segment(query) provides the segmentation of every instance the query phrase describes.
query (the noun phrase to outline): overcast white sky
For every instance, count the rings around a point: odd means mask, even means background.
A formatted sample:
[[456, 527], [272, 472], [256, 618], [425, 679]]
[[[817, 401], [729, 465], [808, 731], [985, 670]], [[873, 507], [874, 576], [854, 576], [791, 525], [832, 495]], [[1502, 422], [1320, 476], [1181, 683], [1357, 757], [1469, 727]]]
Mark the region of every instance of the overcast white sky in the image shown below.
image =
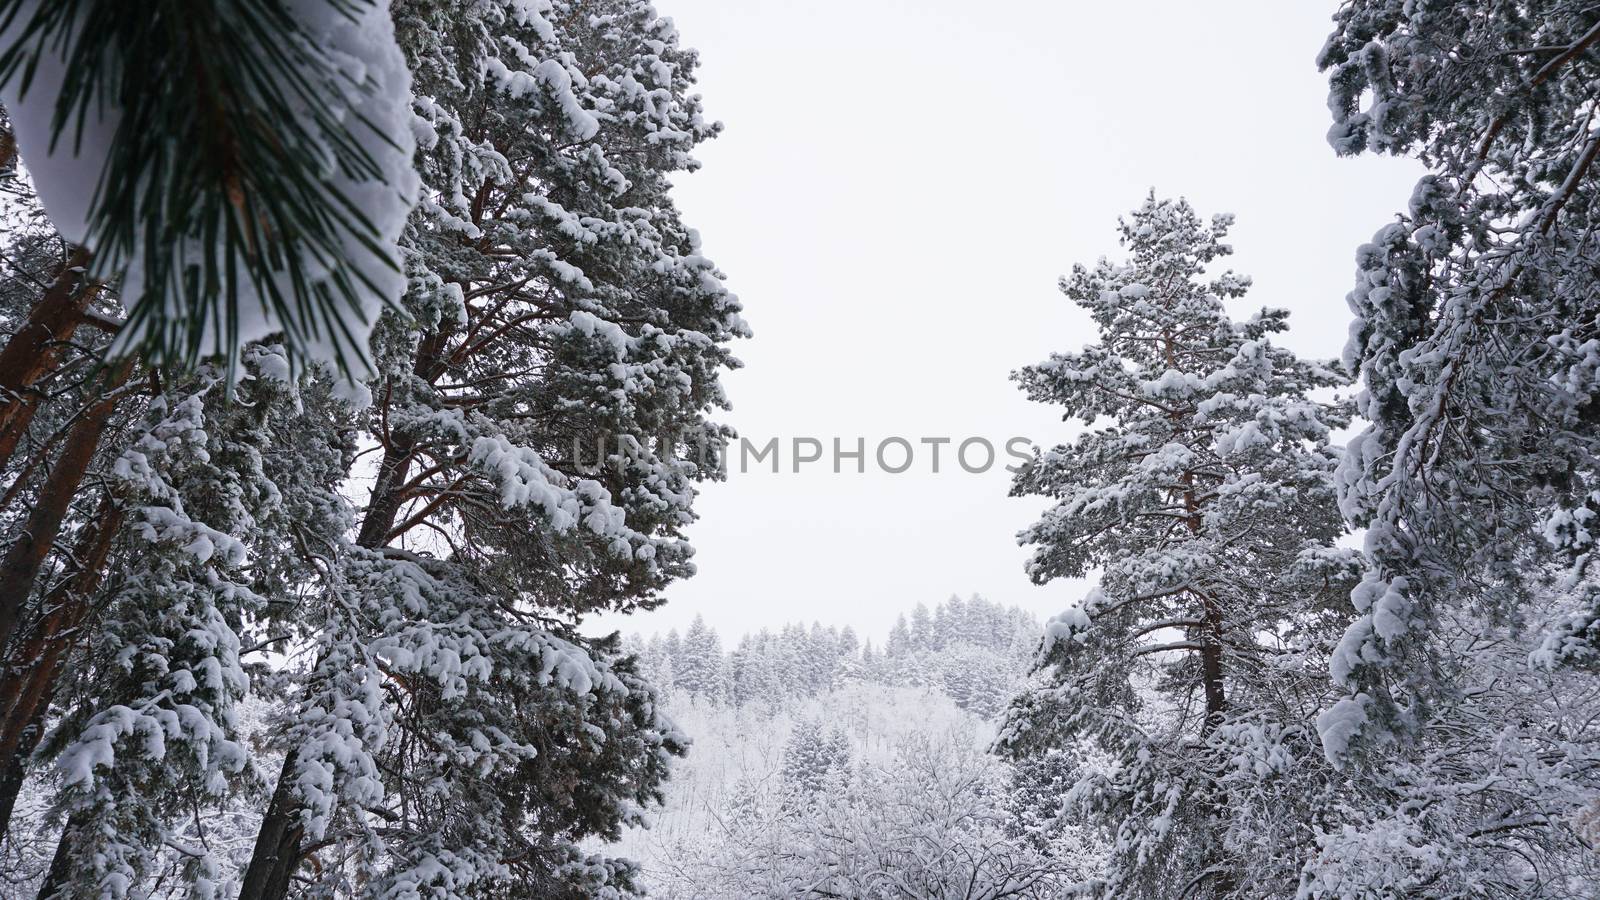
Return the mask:
[[[727, 124], [726, 134], [701, 149], [704, 170], [679, 180], [680, 206], [743, 300], [756, 337], [737, 348], [747, 367], [726, 380], [735, 408], [726, 419], [758, 444], [773, 436], [856, 439], [983, 436], [998, 444], [1015, 434], [1054, 444], [1068, 433], [1055, 411], [1027, 402], [1007, 379], [1011, 370], [1094, 339], [1087, 320], [1058, 293], [1055, 281], [1075, 263], [1117, 253], [1114, 223], [1150, 190], [1187, 196], [1201, 212], [1235, 211], [1233, 268], [1252, 275], [1257, 287], [1236, 312], [1267, 304], [1294, 310], [1288, 343], [1304, 355], [1337, 356], [1344, 341], [1354, 250], [1406, 202], [1419, 169], [1405, 160], [1336, 159], [1326, 144], [1325, 82], [1314, 66], [1334, 0], [1152, 0], [1122, 3], [920, 0], [657, 0], [702, 58], [701, 85], [709, 114]], [[969, 475], [948, 464], [932, 475], [924, 457], [905, 475], [834, 473], [824, 464], [793, 475], [739, 474], [704, 490], [692, 537], [700, 573], [671, 589], [662, 610], [606, 624], [632, 632], [682, 628], [699, 612], [727, 638], [794, 619], [852, 626], [877, 639], [912, 605], [975, 592], [1049, 617], [1077, 599], [1083, 584], [1030, 585], [1014, 535], [1044, 507], [1039, 500], [1007, 498], [1009, 474]]]

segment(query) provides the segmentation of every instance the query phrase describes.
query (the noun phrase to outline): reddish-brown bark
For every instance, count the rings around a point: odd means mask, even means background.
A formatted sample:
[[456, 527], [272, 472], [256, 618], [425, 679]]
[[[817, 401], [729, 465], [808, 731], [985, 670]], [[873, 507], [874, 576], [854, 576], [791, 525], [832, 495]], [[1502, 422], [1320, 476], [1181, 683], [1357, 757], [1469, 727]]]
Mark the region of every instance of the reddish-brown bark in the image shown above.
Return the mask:
[[98, 397], [73, 423], [63, 443], [63, 448], [34, 501], [21, 533], [0, 562], [0, 648], [6, 647], [14, 637], [27, 599], [32, 593], [37, 576], [60, 532], [70, 504], [77, 494], [120, 397], [119, 389], [132, 372], [132, 362], [123, 362], [103, 372], [97, 384]]
[[84, 270], [90, 259], [89, 252], [79, 247], [70, 256], [25, 323], [0, 349], [0, 425], [0, 465], [11, 458], [36, 411], [38, 398], [30, 388], [58, 364], [63, 346], [84, 320], [84, 312], [100, 290], [99, 282], [84, 283]]
[[[106, 564], [123, 519], [122, 508], [109, 496], [104, 499], [78, 541], [73, 554], [73, 570], [66, 574], [41, 604], [42, 615], [6, 655], [9, 674], [0, 693], [0, 760], [9, 760], [25, 750], [25, 735], [49, 702], [62, 667], [81, 636], [80, 627], [90, 611], [91, 600], [105, 573]], [[0, 819], [0, 832], [7, 824]]]

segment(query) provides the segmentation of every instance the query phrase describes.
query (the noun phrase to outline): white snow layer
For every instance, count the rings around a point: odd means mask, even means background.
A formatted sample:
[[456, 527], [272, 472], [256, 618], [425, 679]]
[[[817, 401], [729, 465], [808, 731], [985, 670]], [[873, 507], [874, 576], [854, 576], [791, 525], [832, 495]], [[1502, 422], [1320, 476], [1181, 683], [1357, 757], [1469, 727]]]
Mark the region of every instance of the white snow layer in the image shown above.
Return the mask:
[[[368, 291], [357, 276], [360, 309], [339, 308], [356, 346], [346, 346], [342, 337], [323, 333], [294, 349], [308, 359], [332, 362], [341, 359], [355, 368], [370, 367], [367, 339], [383, 306], [397, 302], [406, 287], [397, 242], [420, 191], [420, 179], [413, 166], [414, 142], [410, 71], [395, 38], [387, 0], [369, 0], [347, 15], [345, 5], [321, 0], [288, 0], [289, 13], [309, 41], [321, 48], [353, 84], [366, 84], [366, 89], [344, 91], [345, 108], [336, 117], [350, 125], [353, 137], [383, 172], [381, 181], [334, 171], [326, 173], [328, 190], [339, 191], [371, 222], [387, 258], [373, 254], [352, 234], [344, 235], [341, 264], [353, 266], [376, 290]], [[73, 141], [72, 124], [52, 147], [52, 120], [67, 66], [60, 55], [45, 52], [25, 96], [19, 94], [20, 78], [0, 87], [0, 98], [11, 115], [18, 145], [44, 207], [62, 236], [73, 243], [92, 244], [92, 210], [101, 173], [105, 168], [120, 115], [117, 109], [91, 104], [79, 141]], [[240, 279], [237, 338], [240, 345], [285, 330], [248, 279]], [[146, 289], [138, 262], [146, 250], [135, 245], [122, 275], [121, 294], [129, 309], [140, 303]], [[0, 40], [10, 43], [47, 0], [25, 0]], [[201, 355], [212, 355], [238, 349], [221, 346], [227, 323], [207, 328]], [[307, 272], [326, 273], [330, 270], [321, 260], [303, 259]], [[119, 346], [129, 346], [141, 337], [128, 328], [119, 337]]]

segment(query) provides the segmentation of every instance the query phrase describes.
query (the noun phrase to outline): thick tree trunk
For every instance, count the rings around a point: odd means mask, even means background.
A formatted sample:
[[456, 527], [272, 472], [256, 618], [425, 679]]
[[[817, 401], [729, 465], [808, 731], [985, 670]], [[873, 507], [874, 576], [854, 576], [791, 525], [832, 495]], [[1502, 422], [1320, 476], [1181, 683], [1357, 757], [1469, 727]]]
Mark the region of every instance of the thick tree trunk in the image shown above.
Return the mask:
[[65, 439], [63, 448], [33, 504], [21, 534], [0, 563], [0, 654], [0, 658], [15, 659], [3, 652], [11, 642], [40, 569], [59, 534], [72, 500], [77, 494], [119, 398], [117, 390], [127, 379], [132, 369], [132, 362], [124, 362], [103, 373], [98, 385], [100, 395], [71, 427]]
[[0, 350], [0, 425], [0, 466], [10, 460], [37, 408], [37, 398], [30, 390], [34, 383], [51, 370], [59, 359], [63, 342], [71, 337], [82, 320], [84, 311], [102, 287], [97, 282], [83, 283], [83, 272], [90, 259], [89, 252], [79, 247], [71, 255], [25, 323]]
[[[1205, 697], [1206, 714], [1201, 733], [1205, 734], [1222, 724], [1227, 707], [1223, 654], [1224, 623], [1220, 605], [1208, 594], [1200, 594], [1202, 609], [1200, 641], [1201, 678]], [[1219, 782], [1213, 782], [1214, 794], [1202, 800], [1202, 806], [1213, 823], [1213, 834], [1218, 838], [1212, 842], [1209, 866], [1210, 896], [1217, 898], [1227, 898], [1236, 895], [1237, 883], [1232, 867], [1234, 862], [1222, 849], [1221, 834], [1230, 815], [1230, 806], [1226, 788]], [[1200, 521], [1192, 490], [1186, 491], [1186, 503], [1195, 513], [1189, 520], [1190, 529], [1197, 533], [1200, 528]]]
[[[297, 759], [292, 749], [287, 756], [255, 843], [251, 860], [244, 877], [239, 900], [285, 900], [294, 872], [302, 860], [301, 842], [303, 831], [299, 824], [299, 803], [288, 788]], [[413, 456], [413, 445], [405, 438], [395, 438], [385, 451], [357, 539], [357, 545], [370, 549], [384, 546], [404, 501], [401, 493], [409, 473]], [[416, 370], [421, 373], [437, 349], [437, 340], [427, 340], [420, 349]]]
[[[1220, 612], [1208, 597], [1205, 602], [1206, 634], [1201, 652], [1202, 677], [1205, 690], [1207, 715], [1204, 730], [1209, 731], [1222, 723], [1227, 704], [1224, 689]], [[1211, 896], [1218, 898], [1233, 897], [1238, 889], [1234, 869], [1235, 860], [1224, 850], [1220, 838], [1231, 815], [1231, 807], [1227, 788], [1219, 781], [1212, 781], [1214, 795], [1204, 801], [1214, 825], [1213, 832], [1218, 838], [1211, 846], [1210, 875]]]
[[61, 888], [66, 885], [70, 872], [71, 854], [74, 837], [84, 825], [83, 817], [76, 814], [69, 818], [63, 829], [49, 869], [35, 900], [51, 900]]
[[[282, 771], [261, 826], [238, 900], [284, 900], [294, 872], [301, 861], [302, 853], [300, 845], [303, 831], [298, 822], [299, 803], [288, 788], [296, 760], [292, 749], [285, 759]], [[398, 446], [386, 450], [357, 542], [361, 546], [371, 549], [383, 546], [401, 506], [400, 492], [409, 471], [411, 454], [408, 447]]]
[[5, 760], [4, 770], [0, 774], [0, 837], [9, 832], [9, 822], [29, 770], [28, 762], [42, 737], [45, 726], [45, 717], [42, 708], [23, 731], [17, 746], [9, 758]]
[[287, 756], [256, 841], [251, 860], [243, 878], [239, 900], [279, 900], [286, 897], [293, 873], [300, 863], [302, 830], [299, 820], [299, 806], [289, 787], [295, 763], [295, 755], [292, 750]]
[[1203, 686], [1206, 700], [1206, 726], [1208, 730], [1218, 724], [1227, 707], [1224, 680], [1221, 613], [1211, 598], [1203, 598], [1204, 608], [1202, 646], [1200, 651]]
[[[1221, 724], [1227, 707], [1224, 677], [1223, 652], [1223, 623], [1221, 609], [1213, 597], [1203, 593], [1197, 595], [1202, 605], [1200, 641], [1201, 680], [1206, 703], [1206, 716], [1201, 728], [1202, 736]], [[1223, 855], [1220, 839], [1212, 841], [1209, 879], [1212, 897], [1231, 897], [1236, 889], [1236, 881], [1230, 869], [1231, 860]], [[1229, 814], [1228, 801], [1225, 791], [1219, 785], [1216, 795], [1205, 797], [1200, 804], [1214, 824], [1213, 835], [1219, 835]], [[1187, 514], [1186, 523], [1192, 534], [1198, 535], [1202, 528], [1199, 505], [1194, 496], [1194, 477], [1192, 473], [1184, 473], [1184, 503]]]
[[[75, 570], [67, 574], [43, 601], [43, 616], [7, 656], [10, 668], [0, 695], [0, 760], [7, 760], [7, 780], [0, 782], [0, 792], [8, 783], [12, 767], [25, 774], [27, 759], [38, 742], [49, 703], [62, 668], [81, 635], [79, 628], [89, 612], [91, 598], [103, 577], [109, 554], [123, 519], [121, 507], [108, 495], [84, 531], [73, 554]], [[7, 829], [13, 804], [0, 793], [0, 833]]]
[[385, 451], [357, 539], [358, 545], [371, 549], [385, 545], [404, 500], [401, 493], [410, 470], [412, 451], [409, 441], [399, 440]]
[[[1221, 608], [1209, 593], [1195, 592], [1202, 605], [1201, 625], [1199, 631], [1202, 686], [1206, 701], [1206, 715], [1202, 732], [1208, 731], [1220, 722], [1227, 705], [1224, 679], [1223, 648], [1224, 622]], [[1200, 504], [1196, 497], [1194, 472], [1185, 472], [1181, 477], [1185, 524], [1192, 535], [1199, 535], [1203, 527]]]

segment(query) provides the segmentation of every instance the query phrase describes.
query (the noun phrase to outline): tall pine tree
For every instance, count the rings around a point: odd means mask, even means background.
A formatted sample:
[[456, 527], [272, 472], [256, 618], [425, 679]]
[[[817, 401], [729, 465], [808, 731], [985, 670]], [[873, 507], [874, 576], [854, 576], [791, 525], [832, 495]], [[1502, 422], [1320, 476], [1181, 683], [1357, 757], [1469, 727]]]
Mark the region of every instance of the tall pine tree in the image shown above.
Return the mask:
[[1127, 260], [1076, 267], [1061, 287], [1069, 299], [1090, 314], [1099, 332], [1098, 342], [1022, 370], [1015, 376], [1032, 399], [1063, 407], [1064, 417], [1089, 426], [1075, 441], [1037, 454], [1015, 477], [1013, 494], [1049, 498], [1051, 507], [1019, 537], [1036, 548], [1027, 570], [1036, 583], [1100, 573], [1097, 585], [1074, 607], [1050, 622], [1039, 663], [1045, 681], [1014, 702], [999, 743], [1007, 753], [1026, 758], [1064, 749], [1076, 762], [1067, 796], [1112, 850], [1099, 890], [1103, 896], [1230, 897], [1292, 892], [1298, 870], [1275, 849], [1310, 839], [1303, 772], [1325, 767], [1309, 719], [1321, 698], [1328, 627], [1341, 625], [1352, 555], [1331, 546], [1342, 530], [1334, 507], [1329, 429], [1348, 421], [1344, 409], [1312, 399], [1311, 393], [1344, 381], [1337, 368], [1302, 361], [1270, 340], [1287, 324], [1285, 311], [1266, 308], [1241, 323], [1230, 316], [1224, 302], [1242, 297], [1250, 282], [1229, 271], [1206, 280], [1206, 267], [1232, 251], [1223, 241], [1231, 217], [1203, 222], [1186, 202], [1152, 198], [1119, 224]]
[[276, 732], [285, 758], [244, 877], [246, 899], [281, 898], [304, 871], [326, 891], [359, 881], [401, 894], [458, 896], [518, 886], [542, 896], [585, 896], [632, 890], [632, 866], [579, 849], [580, 839], [614, 837], [652, 801], [682, 740], [660, 714], [654, 692], [615, 642], [583, 638], [576, 627], [585, 614], [653, 606], [663, 586], [694, 571], [681, 529], [691, 521], [696, 482], [714, 475], [726, 431], [705, 418], [724, 402], [717, 376], [733, 363], [725, 342], [746, 332], [737, 304], [670, 203], [668, 176], [695, 166], [689, 150], [716, 132], [688, 91], [696, 59], [648, 4], [623, 0], [554, 4], [425, 2], [396, 3], [397, 33], [416, 77], [426, 195], [405, 243], [410, 281], [403, 314], [388, 318], [374, 339], [380, 373], [362, 428], [378, 453], [372, 487], [349, 537], [326, 549], [326, 572], [278, 619], [295, 640], [292, 699]]

